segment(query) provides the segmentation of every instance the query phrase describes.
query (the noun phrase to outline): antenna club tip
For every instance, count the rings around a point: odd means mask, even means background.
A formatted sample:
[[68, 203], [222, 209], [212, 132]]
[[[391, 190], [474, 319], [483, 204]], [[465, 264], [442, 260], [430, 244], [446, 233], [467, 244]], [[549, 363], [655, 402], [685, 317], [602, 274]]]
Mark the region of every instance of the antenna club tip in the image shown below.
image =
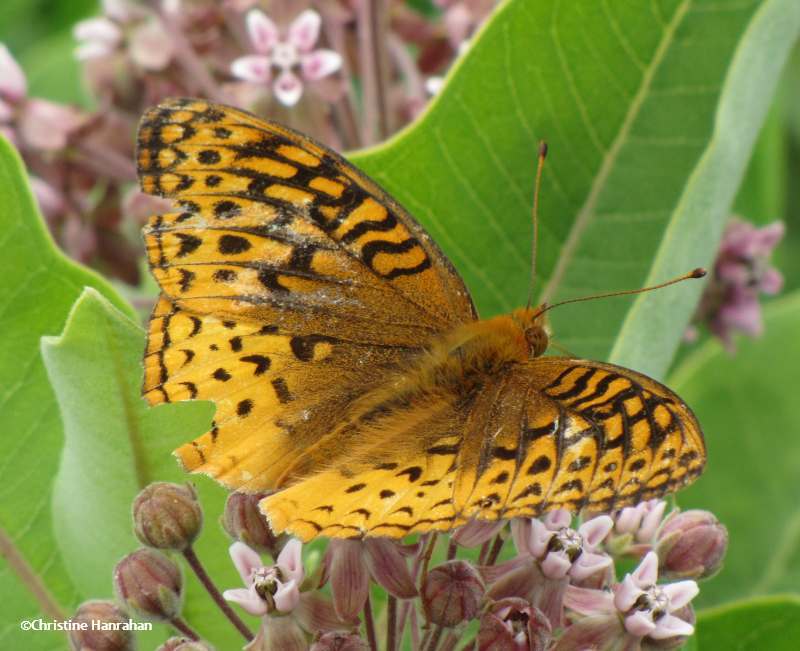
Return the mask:
[[696, 279], [702, 278], [706, 276], [708, 274], [707, 273], [706, 269], [698, 267], [691, 272], [690, 273], [690, 277]]
[[546, 141], [542, 139], [539, 143], [539, 157], [544, 159], [547, 155], [548, 151], [548, 145]]

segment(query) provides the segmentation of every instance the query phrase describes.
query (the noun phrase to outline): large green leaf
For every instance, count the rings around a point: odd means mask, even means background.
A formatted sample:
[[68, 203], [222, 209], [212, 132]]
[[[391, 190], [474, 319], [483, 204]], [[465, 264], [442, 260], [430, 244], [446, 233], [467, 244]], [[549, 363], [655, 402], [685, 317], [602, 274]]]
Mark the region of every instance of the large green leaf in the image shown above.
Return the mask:
[[708, 465], [704, 476], [679, 496], [681, 506], [709, 509], [730, 529], [730, 546], [724, 567], [718, 575], [702, 585], [699, 604], [717, 604], [733, 598], [798, 589], [800, 585], [800, 493], [796, 487], [800, 473], [800, 412], [797, 408], [796, 393], [800, 378], [797, 362], [800, 358], [800, 291], [771, 304], [766, 311], [766, 334], [760, 341], [741, 340], [736, 357], [731, 357], [715, 342], [708, 342], [682, 363], [673, 375], [671, 384], [695, 410], [706, 434], [708, 449]]
[[[204, 430], [214, 411], [209, 403], [202, 402], [150, 409], [140, 396], [143, 333], [139, 327], [92, 290], [86, 290], [75, 304], [62, 335], [42, 340], [43, 357], [59, 403], [64, 423], [65, 443], [53, 497], [54, 525], [59, 532], [58, 545], [67, 568], [82, 594], [101, 597], [111, 595], [111, 571], [119, 558], [140, 546], [132, 534], [130, 504], [141, 487], [156, 479], [180, 481], [186, 478], [169, 452]], [[203, 482], [198, 486], [207, 522], [196, 548], [212, 576], [225, 588], [241, 583], [227, 555], [228, 540], [218, 524], [226, 492], [213, 482]], [[186, 619], [221, 648], [235, 648], [239, 639], [195, 579], [187, 574]], [[159, 642], [156, 638], [146, 640], [155, 647]]]
[[61, 634], [28, 634], [23, 641], [17, 640], [19, 619], [34, 617], [43, 610], [50, 616], [60, 606], [70, 608], [80, 596], [67, 573], [60, 557], [50, 517], [50, 496], [62, 445], [62, 428], [57, 406], [39, 355], [39, 337], [60, 332], [70, 307], [85, 286], [95, 287], [123, 310], [131, 311], [107, 283], [95, 274], [72, 263], [55, 248], [37, 212], [22, 164], [16, 152], [4, 139], [0, 138], [0, 239], [3, 253], [0, 259], [0, 330], [3, 334], [0, 350], [0, 405], [4, 420], [2, 435], [4, 453], [0, 464], [0, 541], [4, 558], [0, 563], [0, 593], [5, 597], [2, 621], [13, 623], [0, 627], [0, 648], [48, 649]]
[[[463, 274], [483, 315], [508, 310], [526, 301], [529, 270], [530, 211], [537, 142], [544, 137], [551, 147], [542, 190], [538, 294], [550, 300], [639, 286], [709, 264], [786, 56], [800, 29], [800, 5], [794, 0], [674, 0], [615, 2], [549, 0], [507, 2], [479, 36], [424, 119], [383, 146], [353, 158], [393, 193], [430, 231]], [[633, 302], [618, 298], [567, 307], [551, 312], [557, 341], [580, 355], [608, 358], [659, 376], [666, 370], [700, 290], [699, 284], [645, 295]]]
[[800, 637], [800, 599], [795, 595], [747, 600], [700, 612], [698, 616], [696, 636], [697, 640], [696, 648], [702, 651], [793, 651], [797, 648]]

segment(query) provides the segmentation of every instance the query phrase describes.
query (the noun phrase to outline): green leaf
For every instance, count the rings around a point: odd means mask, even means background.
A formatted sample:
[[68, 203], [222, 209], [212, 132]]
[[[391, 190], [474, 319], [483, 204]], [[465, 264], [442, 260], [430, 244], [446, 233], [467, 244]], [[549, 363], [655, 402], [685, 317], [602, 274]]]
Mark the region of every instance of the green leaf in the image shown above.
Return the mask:
[[[65, 443], [53, 497], [54, 524], [59, 533], [58, 544], [66, 565], [83, 595], [104, 596], [111, 595], [111, 573], [116, 562], [124, 555], [141, 546], [132, 533], [130, 503], [141, 488], [154, 480], [183, 481], [187, 478], [171, 454], [171, 450], [205, 430], [214, 411], [209, 402], [195, 402], [150, 409], [140, 395], [144, 338], [141, 329], [93, 290], [87, 289], [75, 304], [62, 335], [42, 339], [42, 352], [48, 372], [57, 396], [65, 427]], [[241, 582], [227, 554], [228, 540], [218, 523], [227, 492], [213, 482], [203, 481], [198, 486], [206, 523], [196, 549], [211, 575], [224, 587], [238, 586]], [[240, 640], [192, 574], [185, 573], [188, 589], [184, 617], [220, 648], [234, 648]], [[154, 638], [148, 642], [156, 646], [160, 639]]]
[[698, 602], [702, 604], [718, 604], [733, 598], [797, 589], [800, 584], [800, 513], [796, 485], [800, 470], [800, 413], [797, 408], [796, 390], [800, 379], [796, 362], [800, 357], [800, 291], [769, 304], [765, 312], [766, 335], [760, 340], [741, 340], [733, 358], [712, 341], [702, 346], [675, 371], [670, 383], [695, 411], [704, 429], [708, 448], [708, 466], [703, 476], [678, 497], [681, 507], [710, 509], [729, 529], [730, 545], [722, 571], [709, 581], [703, 582]]
[[71, 262], [56, 249], [39, 216], [18, 153], [0, 137], [0, 237], [3, 253], [0, 259], [0, 331], [4, 332], [0, 352], [0, 405], [4, 420], [3, 435], [4, 451], [0, 467], [0, 543], [4, 558], [0, 563], [0, 592], [16, 624], [0, 628], [0, 648], [51, 649], [57, 643], [63, 643], [63, 635], [52, 633], [26, 634], [22, 638], [17, 624], [20, 619], [37, 616], [41, 612], [51, 615], [60, 608], [72, 608], [81, 597], [71, 580], [60, 557], [50, 519], [50, 500], [53, 478], [57, 470], [62, 441], [62, 428], [55, 399], [39, 355], [39, 337], [60, 332], [70, 307], [85, 286], [94, 287], [127, 313], [132, 311], [116, 294], [109, 284], [95, 274]]
[[[531, 197], [538, 139], [546, 138], [551, 146], [542, 189], [537, 293], [548, 301], [642, 286], [711, 263], [720, 234], [787, 53], [800, 30], [800, 6], [795, 0], [739, 1], [660, 0], [656, 2], [518, 1], [507, 2], [484, 28], [423, 119], [381, 147], [354, 156], [354, 160], [398, 198], [425, 225], [464, 276], [484, 316], [523, 305], [528, 294]], [[575, 305], [551, 312], [556, 339], [578, 355], [609, 358], [657, 376], [664, 373], [702, 288], [698, 284], [643, 295], [634, 301], [619, 298]]]
[[723, 649], [727, 651], [794, 651], [797, 647], [797, 641], [800, 637], [800, 596], [785, 596], [755, 599], [730, 604], [714, 609], [701, 611], [698, 616], [696, 635], [698, 648], [702, 651], [714, 651]]

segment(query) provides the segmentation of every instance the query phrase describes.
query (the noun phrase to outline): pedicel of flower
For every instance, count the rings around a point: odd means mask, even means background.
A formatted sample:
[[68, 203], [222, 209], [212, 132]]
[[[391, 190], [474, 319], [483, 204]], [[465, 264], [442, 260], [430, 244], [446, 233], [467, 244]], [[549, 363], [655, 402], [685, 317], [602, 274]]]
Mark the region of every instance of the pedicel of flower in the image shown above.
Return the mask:
[[173, 637], [169, 639], [156, 649], [156, 651], [214, 651], [213, 647], [209, 644], [203, 641], [197, 641], [184, 637]]
[[479, 612], [485, 591], [485, 585], [478, 571], [467, 562], [462, 560], [450, 560], [430, 570], [424, 579], [421, 589], [421, 601], [427, 619], [435, 624], [445, 627], [452, 627], [475, 618]]
[[132, 631], [123, 629], [98, 630], [93, 627], [93, 623], [98, 622], [113, 624], [123, 624], [128, 622], [128, 617], [114, 602], [103, 600], [91, 600], [81, 604], [71, 619], [72, 622], [84, 622], [88, 627], [84, 630], [69, 630], [70, 647], [76, 651], [132, 651], [136, 648], [134, 636]]
[[690, 510], [683, 512], [677, 512], [668, 519], [659, 533], [657, 548], [660, 564], [659, 568], [663, 576], [674, 579], [683, 578], [699, 579], [710, 577], [720, 569], [728, 546], [728, 531], [711, 512], [700, 510]]
[[166, 482], [154, 482], [143, 489], [134, 500], [132, 508], [135, 535], [144, 544], [155, 548], [182, 551], [191, 545], [200, 533], [203, 521], [203, 514], [194, 489], [190, 484], [177, 484]]
[[183, 584], [180, 568], [167, 555], [153, 549], [142, 548], [124, 557], [116, 566], [113, 575], [114, 590], [121, 603], [140, 616], [152, 619], [173, 620], [181, 612]]

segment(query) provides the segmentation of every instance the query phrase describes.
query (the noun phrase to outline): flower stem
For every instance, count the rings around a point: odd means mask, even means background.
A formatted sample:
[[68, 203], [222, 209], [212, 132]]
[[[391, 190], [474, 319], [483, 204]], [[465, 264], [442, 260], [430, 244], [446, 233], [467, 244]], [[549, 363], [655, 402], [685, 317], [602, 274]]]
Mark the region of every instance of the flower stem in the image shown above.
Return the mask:
[[387, 600], [387, 639], [386, 647], [387, 651], [396, 651], [397, 641], [397, 600], [393, 595], [389, 594]]
[[194, 641], [198, 641], [200, 638], [198, 634], [180, 617], [176, 617], [170, 620], [170, 624], [178, 631], [187, 637]]
[[453, 560], [456, 558], [458, 546], [454, 541], [450, 540], [448, 547], [447, 560]]
[[501, 532], [496, 535], [491, 548], [491, 550], [489, 553], [488, 559], [486, 564], [490, 566], [495, 564], [505, 542], [505, 538], [503, 536]]
[[357, 15], [364, 103], [364, 144], [371, 144], [386, 137], [388, 133], [388, 115], [386, 87], [386, 48], [382, 42], [385, 35], [386, 9], [384, 0], [371, 0], [358, 3]]
[[366, 632], [371, 651], [378, 651], [375, 627], [372, 610], [370, 597], [368, 595], [363, 609]]
[[246, 640], [251, 641], [254, 636], [242, 619], [237, 615], [226, 601], [203, 567], [193, 548], [190, 546], [183, 551], [183, 555], [189, 565], [206, 590], [223, 613], [243, 636]]
[[424, 651], [435, 651], [438, 646], [442, 636], [444, 629], [438, 625], [433, 629], [433, 633], [430, 635], [427, 646], [426, 645]]
[[487, 540], [482, 544], [477, 561], [477, 565], [484, 565], [486, 560], [487, 554], [491, 543]]

